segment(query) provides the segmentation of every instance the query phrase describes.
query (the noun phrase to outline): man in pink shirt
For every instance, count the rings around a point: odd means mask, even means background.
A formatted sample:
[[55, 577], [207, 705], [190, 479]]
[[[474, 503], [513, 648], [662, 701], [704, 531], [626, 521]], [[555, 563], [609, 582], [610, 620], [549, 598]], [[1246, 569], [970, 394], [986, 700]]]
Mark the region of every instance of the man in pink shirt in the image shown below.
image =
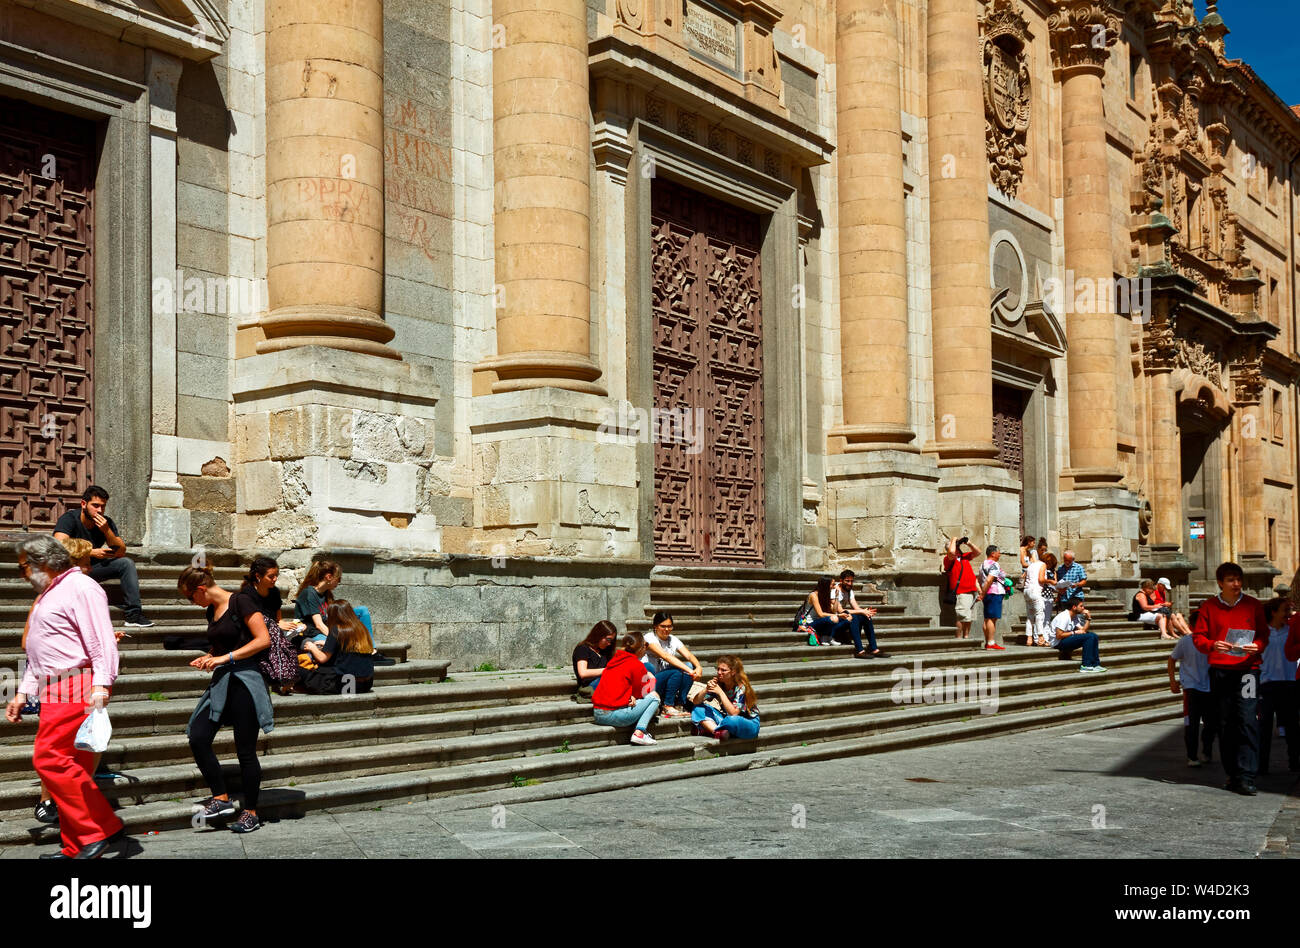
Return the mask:
[[118, 672], [119, 658], [105, 594], [99, 584], [72, 565], [65, 548], [50, 536], [37, 536], [18, 544], [19, 569], [41, 596], [30, 614], [26, 646], [27, 662], [18, 694], [6, 705], [6, 719], [12, 723], [21, 722], [21, 708], [30, 695], [40, 695], [41, 711], [33, 753], [33, 765], [58, 807], [63, 846], [59, 853], [44, 854], [42, 858], [97, 859], [122, 832], [124, 826], [92, 779], [93, 754], [74, 749], [75, 736], [90, 706], [105, 707]]

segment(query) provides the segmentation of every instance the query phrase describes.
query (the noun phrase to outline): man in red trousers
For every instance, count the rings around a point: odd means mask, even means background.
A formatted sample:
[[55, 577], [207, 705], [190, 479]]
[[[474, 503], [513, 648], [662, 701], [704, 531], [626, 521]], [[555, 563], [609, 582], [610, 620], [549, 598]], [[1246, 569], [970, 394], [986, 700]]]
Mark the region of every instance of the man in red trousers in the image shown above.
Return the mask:
[[27, 663], [18, 694], [6, 705], [6, 717], [12, 724], [21, 721], [21, 708], [29, 696], [40, 694], [41, 708], [33, 755], [34, 767], [58, 806], [63, 846], [59, 853], [43, 854], [42, 858], [97, 859], [120, 835], [124, 826], [92, 779], [93, 754], [74, 749], [75, 736], [91, 707], [105, 707], [118, 672], [119, 658], [105, 593], [99, 584], [73, 565], [62, 544], [48, 536], [37, 536], [18, 544], [19, 569], [40, 595], [30, 615], [26, 647]]

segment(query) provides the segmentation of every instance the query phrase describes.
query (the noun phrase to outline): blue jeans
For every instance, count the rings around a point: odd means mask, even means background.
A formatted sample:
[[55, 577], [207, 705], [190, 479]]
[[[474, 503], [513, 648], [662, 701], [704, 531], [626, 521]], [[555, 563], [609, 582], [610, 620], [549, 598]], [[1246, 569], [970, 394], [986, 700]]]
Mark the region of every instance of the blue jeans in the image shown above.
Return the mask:
[[684, 704], [686, 696], [694, 680], [690, 676], [679, 669], [671, 667], [655, 674], [655, 690], [661, 697], [664, 706], [680, 706]]
[[651, 694], [639, 700], [635, 706], [609, 710], [594, 708], [594, 719], [596, 724], [605, 726], [620, 727], [635, 725], [635, 729], [644, 732], [658, 709], [661, 699], [655, 694]]
[[1081, 666], [1086, 667], [1099, 666], [1099, 648], [1098, 637], [1096, 633], [1089, 632], [1087, 633], [1071, 635], [1065, 638], [1057, 640], [1056, 648], [1066, 655], [1081, 647], [1083, 651]]
[[717, 726], [728, 730], [732, 736], [741, 739], [752, 739], [758, 735], [760, 724], [758, 718], [748, 718], [736, 715], [725, 715], [719, 710], [709, 705], [699, 705], [692, 712], [692, 722], [697, 725], [702, 723], [706, 718], [713, 721]]
[[833, 643], [837, 632], [846, 625], [837, 619], [829, 617], [813, 618], [812, 625], [815, 634], [820, 642], [828, 640]]
[[870, 651], [876, 651], [877, 647], [872, 620], [868, 617], [860, 614], [852, 614], [850, 629], [856, 651], [860, 652], [864, 651], [862, 641], [861, 632], [865, 627]]

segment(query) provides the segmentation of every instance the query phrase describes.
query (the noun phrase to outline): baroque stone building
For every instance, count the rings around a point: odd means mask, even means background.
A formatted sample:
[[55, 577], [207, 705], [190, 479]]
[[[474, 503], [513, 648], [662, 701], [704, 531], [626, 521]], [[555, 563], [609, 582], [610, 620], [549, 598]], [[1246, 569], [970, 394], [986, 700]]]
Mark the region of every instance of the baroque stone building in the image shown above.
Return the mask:
[[1238, 558], [1259, 590], [1297, 567], [1296, 165], [1300, 117], [1227, 50], [1223, 18], [1171, 0], [0, 0], [0, 324], [3, 328], [0, 529], [44, 529], [92, 478], [112, 491], [111, 510], [129, 540], [164, 558], [275, 553], [290, 574], [323, 550], [342, 561], [355, 595], [421, 655], [513, 665], [559, 660], [594, 620], [640, 614], [652, 569], [856, 567], [920, 612], [934, 612], [937, 554], [952, 534], [1011, 547], [1023, 531], [1074, 547], [1095, 578], [1127, 589], [1139, 575], [1172, 575], [1184, 596], [1224, 558]]

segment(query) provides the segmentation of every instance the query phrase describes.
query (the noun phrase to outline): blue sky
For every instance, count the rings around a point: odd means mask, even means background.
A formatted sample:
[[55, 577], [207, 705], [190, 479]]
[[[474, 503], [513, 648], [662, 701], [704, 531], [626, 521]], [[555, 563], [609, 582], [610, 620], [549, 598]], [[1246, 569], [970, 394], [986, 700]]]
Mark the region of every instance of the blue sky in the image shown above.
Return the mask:
[[[1218, 9], [1230, 32], [1226, 39], [1226, 51], [1229, 58], [1245, 60], [1256, 72], [1288, 105], [1300, 105], [1300, 0], [1219, 0]], [[1205, 0], [1196, 0], [1198, 14], [1204, 15]]]

